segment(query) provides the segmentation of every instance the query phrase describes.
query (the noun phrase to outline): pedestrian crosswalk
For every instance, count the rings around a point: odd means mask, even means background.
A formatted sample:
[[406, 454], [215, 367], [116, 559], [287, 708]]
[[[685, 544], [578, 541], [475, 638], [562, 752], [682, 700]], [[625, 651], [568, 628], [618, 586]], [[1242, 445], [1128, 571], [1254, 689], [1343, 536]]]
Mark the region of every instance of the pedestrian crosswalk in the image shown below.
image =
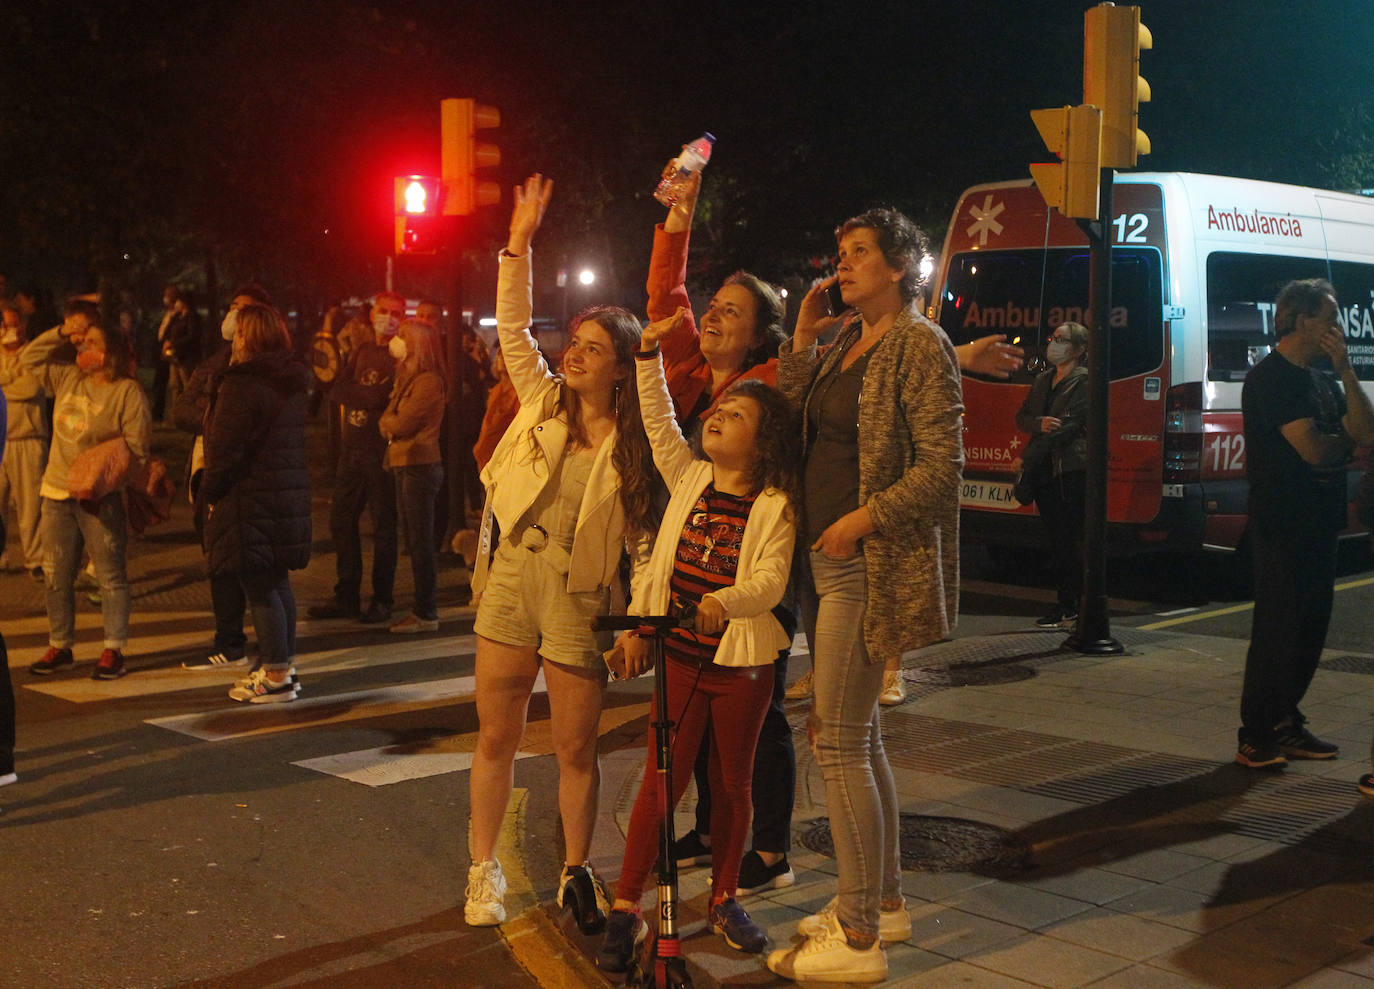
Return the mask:
[[[334, 623], [301, 621], [297, 631], [300, 642], [336, 645], [342, 633], [346, 645], [298, 653], [296, 664], [302, 680], [302, 697], [288, 704], [238, 705], [226, 700], [207, 709], [203, 693], [210, 688], [220, 695], [244, 670], [186, 671], [171, 656], [190, 655], [205, 645], [209, 613], [136, 613], [129, 648], [131, 674], [117, 681], [92, 681], [80, 664], [74, 674], [41, 679], [29, 676], [25, 669], [45, 648], [46, 628], [41, 617], [7, 623], [6, 634], [22, 644], [9, 653], [17, 687], [77, 705], [168, 697], [164, 710], [184, 693], [187, 710], [145, 718], [144, 725], [210, 744], [253, 738], [300, 738], [302, 733], [313, 733], [312, 752], [319, 753], [318, 740], [330, 727], [475, 703], [475, 677], [471, 674], [476, 646], [475, 634], [399, 637], [363, 628], [354, 636]], [[372, 788], [469, 770], [476, 745], [476, 731], [445, 734], [439, 732], [384, 745], [292, 758], [303, 746], [280, 744], [281, 759], [297, 767]], [[603, 736], [646, 716], [652, 678], [610, 685], [599, 729]], [[538, 700], [546, 690], [542, 671], [535, 682], [530, 720], [517, 760], [552, 755], [553, 749], [546, 705]], [[470, 628], [474, 610], [466, 606], [440, 609], [441, 627]], [[99, 615], [82, 615], [84, 623], [99, 628]], [[367, 671], [385, 668], [386, 677], [367, 677]], [[434, 675], [450, 669], [462, 675]], [[154, 657], [142, 666], [139, 657]]]

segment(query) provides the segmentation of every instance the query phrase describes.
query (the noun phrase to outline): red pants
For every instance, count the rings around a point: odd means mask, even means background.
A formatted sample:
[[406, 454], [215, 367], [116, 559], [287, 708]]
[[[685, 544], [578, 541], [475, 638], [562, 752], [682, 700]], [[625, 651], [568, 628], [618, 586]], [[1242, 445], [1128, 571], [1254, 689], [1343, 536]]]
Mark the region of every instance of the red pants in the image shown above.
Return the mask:
[[[713, 862], [712, 901], [734, 895], [751, 813], [752, 776], [755, 747], [773, 690], [774, 665], [740, 668], [702, 667], [670, 660], [666, 664], [666, 683], [669, 719], [676, 726], [672, 733], [672, 806], [676, 806], [686, 789], [709, 716], [713, 742], [709, 776], [712, 798], [711, 827]], [[661, 822], [654, 730], [651, 722], [648, 731], [648, 755], [643, 782], [631, 814], [625, 855], [615, 896], [638, 903], [658, 853]]]

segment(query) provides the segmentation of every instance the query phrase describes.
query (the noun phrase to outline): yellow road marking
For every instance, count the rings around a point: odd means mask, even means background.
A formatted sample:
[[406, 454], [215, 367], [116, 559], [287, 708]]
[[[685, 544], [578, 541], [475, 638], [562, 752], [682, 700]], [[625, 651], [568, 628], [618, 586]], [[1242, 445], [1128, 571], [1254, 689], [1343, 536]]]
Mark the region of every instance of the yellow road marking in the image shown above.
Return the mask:
[[515, 788], [498, 837], [496, 854], [507, 880], [507, 906], [511, 916], [498, 930], [515, 961], [529, 973], [539, 985], [548, 989], [582, 989], [606, 986], [606, 982], [591, 962], [568, 942], [539, 903], [526, 870], [522, 844], [528, 795], [527, 788]]
[[[1142, 630], [1156, 630], [1251, 610], [1255, 607], [1253, 601], [1210, 611], [1204, 611], [1139, 626]], [[1337, 592], [1367, 586], [1374, 584], [1374, 577], [1367, 577], [1336, 584], [1333, 589]]]

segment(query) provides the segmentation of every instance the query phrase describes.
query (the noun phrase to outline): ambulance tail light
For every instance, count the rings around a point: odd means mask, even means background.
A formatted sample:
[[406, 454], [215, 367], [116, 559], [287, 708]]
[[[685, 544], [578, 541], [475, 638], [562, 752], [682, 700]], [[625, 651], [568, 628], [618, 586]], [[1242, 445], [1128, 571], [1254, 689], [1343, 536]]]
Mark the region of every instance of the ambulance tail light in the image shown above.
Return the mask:
[[1202, 385], [1200, 381], [1171, 387], [1166, 394], [1164, 444], [1163, 481], [1167, 484], [1198, 483], [1201, 479], [1201, 457], [1203, 441], [1202, 400]]

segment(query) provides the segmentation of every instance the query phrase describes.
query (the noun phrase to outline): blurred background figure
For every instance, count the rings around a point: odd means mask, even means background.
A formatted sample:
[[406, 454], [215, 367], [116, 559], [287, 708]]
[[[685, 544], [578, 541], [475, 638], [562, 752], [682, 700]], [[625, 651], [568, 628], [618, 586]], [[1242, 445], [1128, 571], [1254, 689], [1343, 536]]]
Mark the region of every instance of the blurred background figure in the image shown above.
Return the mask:
[[[42, 579], [42, 551], [39, 531], [41, 479], [45, 468], [51, 435], [46, 394], [37, 376], [22, 366], [19, 355], [26, 340], [19, 310], [6, 304], [0, 311], [0, 386], [3, 390], [8, 421], [3, 462], [0, 466], [0, 570], [9, 569], [20, 563], [36, 579]], [[5, 551], [6, 533], [4, 517], [12, 501], [14, 505], [20, 554], [13, 561]]]

